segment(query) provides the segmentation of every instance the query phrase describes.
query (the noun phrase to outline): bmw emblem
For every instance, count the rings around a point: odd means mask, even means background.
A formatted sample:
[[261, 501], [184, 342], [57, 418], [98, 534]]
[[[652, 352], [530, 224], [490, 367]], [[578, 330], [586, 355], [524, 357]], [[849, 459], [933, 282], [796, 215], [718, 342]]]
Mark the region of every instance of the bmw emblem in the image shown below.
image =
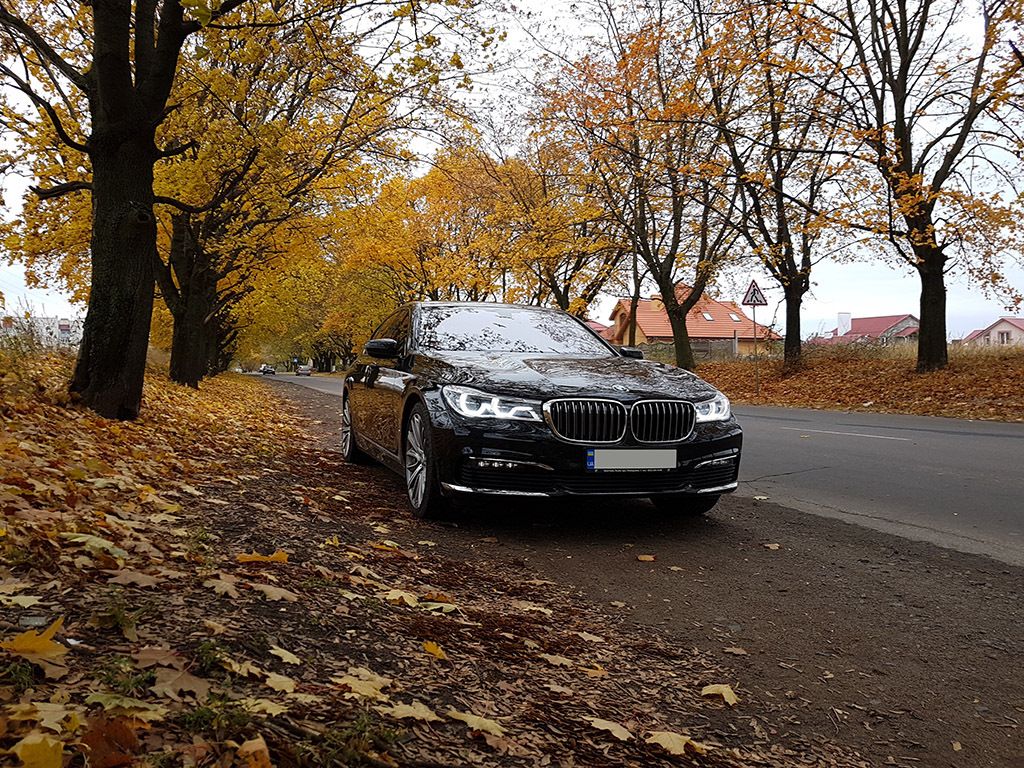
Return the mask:
[[616, 391], [620, 392], [624, 392], [627, 391], [627, 387], [620, 384], [615, 384], [612, 388]]

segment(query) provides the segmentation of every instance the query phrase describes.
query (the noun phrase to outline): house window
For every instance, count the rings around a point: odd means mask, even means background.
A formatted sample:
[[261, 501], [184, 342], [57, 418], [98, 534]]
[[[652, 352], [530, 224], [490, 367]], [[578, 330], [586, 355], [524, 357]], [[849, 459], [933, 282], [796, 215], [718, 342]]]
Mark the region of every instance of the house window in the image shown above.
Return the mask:
[[729, 317], [735, 322], [742, 322], [741, 318], [736, 314], [734, 313], [729, 313]]
[[998, 331], [998, 340], [999, 344], [1009, 344], [1011, 340], [1011, 335], [1009, 331]]
[[710, 313], [706, 312], [702, 312], [703, 318], [707, 321], [713, 321], [714, 319], [712, 315]]

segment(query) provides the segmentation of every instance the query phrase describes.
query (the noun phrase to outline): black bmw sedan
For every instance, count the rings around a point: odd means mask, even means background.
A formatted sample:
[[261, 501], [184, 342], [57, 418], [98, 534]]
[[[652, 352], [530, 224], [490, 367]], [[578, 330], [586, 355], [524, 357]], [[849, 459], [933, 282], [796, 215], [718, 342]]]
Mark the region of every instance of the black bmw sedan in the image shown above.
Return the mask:
[[726, 396], [687, 370], [643, 360], [639, 350], [616, 350], [575, 317], [554, 309], [490, 303], [417, 302], [402, 307], [379, 326], [344, 380], [341, 447], [346, 461], [374, 458], [404, 475], [412, 512], [418, 516], [442, 516], [452, 496], [460, 494], [494, 494], [530, 497], [571, 496], [648, 497], [660, 509], [698, 515], [711, 509], [722, 494], [736, 489], [742, 437]]

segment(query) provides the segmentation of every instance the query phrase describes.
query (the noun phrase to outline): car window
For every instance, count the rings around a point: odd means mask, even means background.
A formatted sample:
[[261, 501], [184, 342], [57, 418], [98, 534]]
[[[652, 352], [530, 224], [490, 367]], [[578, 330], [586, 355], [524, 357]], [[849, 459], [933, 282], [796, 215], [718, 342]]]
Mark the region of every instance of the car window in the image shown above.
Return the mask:
[[392, 330], [399, 321], [401, 310], [394, 313], [383, 321], [372, 335], [371, 339], [396, 338], [392, 334]]
[[610, 349], [572, 317], [563, 313], [510, 307], [481, 305], [477, 306], [422, 306], [417, 331], [417, 345], [422, 349], [439, 351], [506, 352], [532, 354], [554, 354], [593, 357], [606, 357], [611, 355]]

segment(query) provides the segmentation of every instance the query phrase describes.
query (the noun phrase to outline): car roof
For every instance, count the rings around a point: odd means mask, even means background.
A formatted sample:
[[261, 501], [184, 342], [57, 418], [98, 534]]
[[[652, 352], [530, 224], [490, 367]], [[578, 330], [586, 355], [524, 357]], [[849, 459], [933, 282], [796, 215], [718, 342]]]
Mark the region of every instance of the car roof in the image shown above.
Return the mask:
[[404, 306], [415, 307], [473, 307], [504, 308], [520, 310], [548, 312], [562, 312], [562, 310], [557, 308], [509, 303], [482, 301], [441, 301], [426, 300], [410, 302]]

